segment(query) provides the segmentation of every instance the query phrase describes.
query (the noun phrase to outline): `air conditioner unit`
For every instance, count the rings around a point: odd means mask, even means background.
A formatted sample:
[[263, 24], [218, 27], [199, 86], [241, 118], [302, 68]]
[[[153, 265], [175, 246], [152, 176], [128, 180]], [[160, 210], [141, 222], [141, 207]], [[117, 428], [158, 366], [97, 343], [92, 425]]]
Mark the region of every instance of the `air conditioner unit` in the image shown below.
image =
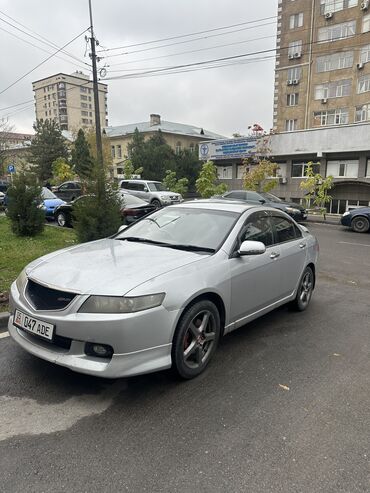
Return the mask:
[[294, 58], [294, 54], [288, 54], [288, 59], [293, 59]]
[[361, 62], [357, 64], [357, 69], [359, 70], [363, 69], [364, 65], [364, 64], [365, 63]]
[[328, 98], [324, 98], [321, 100], [322, 104], [326, 104], [328, 100], [326, 99]]
[[299, 79], [296, 79], [292, 80], [292, 85], [298, 85], [299, 83]]
[[293, 85], [293, 80], [287, 80], [287, 85]]
[[324, 17], [326, 18], [324, 19], [328, 19], [326, 20], [333, 18], [334, 13], [332, 12], [328, 12], [326, 13], [325, 13]]
[[361, 10], [368, 10], [369, 6], [369, 0], [364, 0], [366, 1], [361, 2], [361, 7], [360, 5]]
[[286, 184], [287, 182], [287, 178], [285, 177], [281, 177], [280, 176], [279, 181], [281, 184]]
[[300, 58], [301, 57], [301, 53], [299, 52], [297, 52], [293, 54], [293, 58]]

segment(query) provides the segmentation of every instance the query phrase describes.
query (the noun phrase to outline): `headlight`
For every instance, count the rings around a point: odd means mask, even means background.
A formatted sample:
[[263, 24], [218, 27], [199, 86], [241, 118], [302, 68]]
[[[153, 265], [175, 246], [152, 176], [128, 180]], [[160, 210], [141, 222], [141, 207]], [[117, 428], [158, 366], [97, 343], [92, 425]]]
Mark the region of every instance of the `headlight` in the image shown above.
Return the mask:
[[170, 200], [170, 198], [166, 195], [162, 195], [161, 194], [160, 199], [166, 202], [169, 202]]
[[165, 293], [158, 293], [149, 295], [134, 297], [120, 297], [98, 296], [90, 296], [81, 307], [79, 310], [80, 313], [132, 313], [145, 310], [156, 307], [161, 305], [165, 297]]
[[16, 280], [16, 285], [19, 292], [19, 293], [23, 292], [23, 291], [28, 279], [26, 274], [26, 270], [24, 268]]
[[343, 217], [349, 215], [350, 213], [350, 211], [345, 211], [347, 212], [343, 213]]
[[290, 207], [286, 207], [285, 210], [288, 213], [292, 213], [297, 214], [295, 213], [300, 213], [300, 210], [299, 210], [295, 208]]

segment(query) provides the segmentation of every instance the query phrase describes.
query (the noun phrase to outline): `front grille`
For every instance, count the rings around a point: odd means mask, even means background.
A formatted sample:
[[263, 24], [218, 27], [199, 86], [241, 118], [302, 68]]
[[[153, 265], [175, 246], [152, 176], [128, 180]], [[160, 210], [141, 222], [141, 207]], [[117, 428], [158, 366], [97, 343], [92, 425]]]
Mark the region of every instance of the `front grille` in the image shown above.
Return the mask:
[[66, 308], [75, 297], [77, 294], [57, 290], [45, 287], [29, 279], [27, 285], [26, 292], [26, 296], [29, 301], [36, 310], [60, 310]]
[[18, 327], [18, 330], [21, 330], [23, 334], [25, 334], [27, 338], [29, 338], [34, 341], [40, 342], [43, 347], [51, 346], [55, 346], [66, 350], [70, 350], [72, 341], [72, 339], [54, 334], [53, 340], [49, 340], [42, 338], [36, 334], [26, 331], [22, 328]]

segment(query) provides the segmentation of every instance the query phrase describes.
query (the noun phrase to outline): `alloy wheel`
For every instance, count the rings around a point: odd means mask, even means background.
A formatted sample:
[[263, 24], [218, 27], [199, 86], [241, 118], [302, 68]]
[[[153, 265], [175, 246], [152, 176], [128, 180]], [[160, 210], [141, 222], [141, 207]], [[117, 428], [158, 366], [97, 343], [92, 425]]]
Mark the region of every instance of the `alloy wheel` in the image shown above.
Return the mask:
[[303, 309], [307, 307], [310, 301], [312, 295], [313, 287], [313, 279], [312, 272], [311, 270], [307, 270], [304, 274], [304, 275], [301, 282], [299, 294], [299, 301]]
[[212, 352], [212, 349], [216, 341], [216, 322], [212, 313], [206, 309], [196, 314], [191, 321], [184, 335], [183, 342], [183, 361], [186, 366], [191, 369], [199, 369], [205, 365]]

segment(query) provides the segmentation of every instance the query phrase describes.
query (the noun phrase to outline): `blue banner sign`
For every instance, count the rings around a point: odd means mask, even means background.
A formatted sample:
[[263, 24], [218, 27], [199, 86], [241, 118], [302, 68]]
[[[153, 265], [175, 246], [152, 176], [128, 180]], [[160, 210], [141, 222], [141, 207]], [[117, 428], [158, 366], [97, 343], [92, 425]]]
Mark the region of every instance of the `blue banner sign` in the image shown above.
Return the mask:
[[211, 160], [234, 159], [242, 159], [255, 154], [257, 139], [256, 137], [239, 138], [223, 140], [218, 140], [199, 143], [199, 160]]

